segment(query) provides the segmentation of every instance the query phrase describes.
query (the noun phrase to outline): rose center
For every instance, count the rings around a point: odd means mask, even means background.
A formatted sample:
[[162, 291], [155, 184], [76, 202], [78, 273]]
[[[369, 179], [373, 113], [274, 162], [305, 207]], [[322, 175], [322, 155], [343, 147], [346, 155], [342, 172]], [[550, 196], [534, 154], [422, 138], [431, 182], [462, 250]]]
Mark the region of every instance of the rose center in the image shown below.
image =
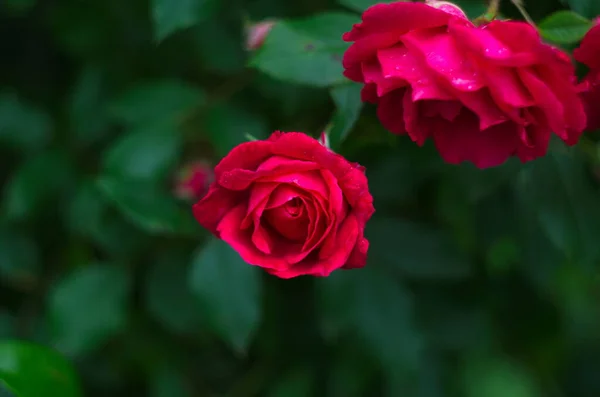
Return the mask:
[[287, 201], [278, 207], [272, 208], [264, 212], [264, 216], [266, 220], [272, 228], [284, 237], [293, 241], [300, 241], [306, 238], [308, 231], [309, 220], [304, 203], [300, 198], [295, 197]]
[[285, 209], [289, 215], [293, 216], [291, 217], [296, 217], [300, 215], [302, 211], [302, 204], [300, 199], [296, 197], [288, 201], [285, 205]]

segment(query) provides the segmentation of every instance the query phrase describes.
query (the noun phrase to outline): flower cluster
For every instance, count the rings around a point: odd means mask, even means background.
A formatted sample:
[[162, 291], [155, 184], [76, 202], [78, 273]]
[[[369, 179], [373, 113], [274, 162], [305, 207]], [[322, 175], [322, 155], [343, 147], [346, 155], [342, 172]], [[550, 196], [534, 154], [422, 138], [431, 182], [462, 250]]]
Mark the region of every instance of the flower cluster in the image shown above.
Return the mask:
[[[574, 53], [574, 59], [590, 68], [587, 76], [578, 83], [569, 54], [542, 41], [535, 27], [526, 22], [493, 20], [475, 23], [469, 20], [461, 9], [448, 2], [429, 1], [425, 3], [401, 2], [374, 5], [363, 13], [361, 22], [354, 25], [343, 37], [350, 45], [343, 58], [344, 76], [363, 85], [361, 95], [362, 101], [376, 104], [379, 121], [392, 133], [407, 136], [419, 146], [431, 138], [445, 162], [453, 164], [469, 162], [480, 168], [499, 166], [512, 156], [526, 162], [546, 154], [551, 136], [555, 134], [568, 145], [576, 144], [584, 131], [600, 128], [600, 24], [591, 29]], [[325, 134], [318, 141], [304, 134], [275, 132], [268, 140], [243, 143], [234, 149], [215, 167], [214, 180], [207, 194], [192, 208], [198, 222], [234, 248], [244, 260], [284, 279], [302, 275], [327, 276], [334, 270], [362, 267], [366, 262], [368, 243], [364, 236], [365, 225], [375, 210], [364, 169], [329, 149]], [[273, 21], [254, 26], [249, 36], [249, 48], [258, 49], [273, 26]]]

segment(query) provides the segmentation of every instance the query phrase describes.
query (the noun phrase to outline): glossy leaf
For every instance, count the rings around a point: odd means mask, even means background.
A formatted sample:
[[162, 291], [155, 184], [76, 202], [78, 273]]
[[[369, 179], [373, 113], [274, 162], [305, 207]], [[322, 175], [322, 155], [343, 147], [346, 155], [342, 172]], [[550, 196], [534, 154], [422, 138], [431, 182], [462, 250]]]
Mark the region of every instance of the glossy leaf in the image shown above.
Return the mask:
[[166, 328], [176, 333], [196, 334], [202, 322], [200, 311], [196, 305], [187, 280], [188, 268], [188, 255], [182, 255], [177, 252], [169, 252], [160, 256], [151, 265], [145, 281], [145, 300], [148, 312]]
[[422, 341], [414, 326], [412, 299], [410, 292], [388, 274], [384, 273], [381, 268], [372, 266], [359, 271], [335, 273], [318, 283], [319, 302], [323, 318], [322, 323], [326, 336], [335, 340], [344, 335], [353, 335], [365, 343], [365, 348], [381, 361], [385, 367], [390, 369], [390, 375], [398, 371], [402, 372], [418, 365]]
[[9, 340], [0, 342], [0, 381], [17, 397], [37, 397], [41, 396], [54, 397], [78, 397], [82, 395], [76, 375], [68, 362], [56, 352], [47, 348], [26, 342]]
[[404, 276], [419, 279], [459, 279], [468, 276], [470, 272], [470, 266], [468, 260], [461, 255], [447, 235], [440, 231], [412, 222], [390, 219], [383, 219], [376, 217], [368, 224], [367, 235], [371, 242], [369, 263], [379, 266], [384, 266], [395, 271]]
[[554, 245], [564, 254], [567, 259], [583, 264], [590, 265], [600, 258], [600, 248], [596, 243], [596, 237], [600, 231], [600, 210], [595, 204], [599, 198], [598, 194], [588, 183], [583, 163], [569, 154], [562, 154], [556, 153], [540, 160], [523, 171], [517, 180], [517, 193], [521, 199], [521, 203], [529, 208], [535, 214], [543, 232]]
[[502, 397], [506, 396], [523, 397], [536, 397], [541, 396], [537, 387], [530, 375], [520, 366], [505, 360], [499, 359], [493, 359], [489, 360], [471, 360], [466, 368], [464, 381], [467, 394], [468, 397]]
[[9, 219], [22, 219], [36, 216], [43, 205], [65, 192], [71, 180], [73, 172], [65, 153], [61, 151], [49, 151], [37, 156], [26, 160], [13, 174], [5, 189], [4, 208]]
[[194, 109], [202, 105], [204, 101], [204, 93], [190, 85], [177, 80], [159, 80], [133, 86], [111, 103], [109, 110], [113, 117], [130, 125], [151, 124], [155, 122], [171, 121], [175, 123], [182, 121]]
[[548, 16], [537, 25], [543, 38], [549, 41], [559, 44], [572, 44], [580, 41], [591, 27], [592, 23], [591, 21], [574, 12], [566, 10], [558, 11]]
[[332, 98], [336, 107], [335, 113], [331, 122], [332, 126], [329, 132], [330, 147], [335, 151], [346, 138], [352, 129], [358, 118], [362, 109], [361, 93], [362, 85], [354, 83], [350, 83], [333, 87], [330, 92]]
[[237, 106], [227, 105], [213, 107], [208, 113], [206, 120], [206, 128], [219, 156], [225, 156], [234, 147], [243, 142], [247, 141], [247, 136], [252, 136], [258, 139], [263, 139], [268, 137], [271, 132], [261, 115], [243, 108]]
[[593, 0], [565, 0], [572, 10], [577, 13], [585, 17], [590, 18], [594, 18], [600, 15], [600, 2]]
[[173, 172], [173, 167], [177, 163], [181, 146], [181, 135], [172, 121], [143, 126], [133, 130], [115, 142], [105, 155], [104, 160], [104, 168], [108, 174], [121, 177], [155, 180], [164, 178]]
[[234, 250], [221, 240], [212, 239], [203, 247], [199, 250], [193, 262], [189, 279], [191, 287], [215, 332], [234, 349], [239, 352], [245, 352], [257, 330], [261, 316], [261, 285], [260, 269], [244, 262]]
[[103, 177], [96, 182], [102, 194], [116, 205], [119, 210], [132, 222], [140, 228], [151, 234], [174, 234], [193, 235], [199, 233], [200, 229], [194, 219], [190, 209], [186, 209], [172, 196], [161, 190], [151, 183], [144, 180]]
[[309, 370], [302, 368], [298, 368], [282, 376], [274, 386], [272, 391], [268, 397], [300, 397], [314, 395], [313, 389], [314, 387], [314, 381], [311, 373]]
[[341, 57], [348, 45], [341, 40], [341, 35], [359, 20], [354, 15], [342, 13], [324, 13], [301, 19], [280, 21], [273, 27], [260, 50], [256, 54], [251, 61], [251, 65], [271, 76], [278, 79], [291, 82], [316, 86], [327, 86], [332, 84], [346, 81], [342, 73]]
[[27, 290], [34, 288], [38, 280], [40, 267], [38, 246], [28, 236], [21, 233], [12, 232], [7, 228], [0, 228], [0, 278]]
[[52, 129], [52, 121], [48, 115], [38, 108], [26, 103], [14, 94], [5, 92], [0, 95], [0, 143], [6, 143], [17, 149], [34, 150], [44, 146], [48, 142], [51, 137]]
[[152, 8], [152, 18], [154, 26], [156, 40], [160, 41], [179, 30], [191, 27], [211, 15], [214, 0], [152, 0], [151, 4]]
[[82, 71], [75, 85], [70, 92], [67, 109], [71, 131], [77, 141], [84, 145], [96, 143], [110, 132], [110, 126], [108, 114], [106, 109], [107, 93], [106, 84], [107, 78], [101, 69], [92, 67], [88, 67]]
[[50, 312], [53, 329], [53, 343], [58, 349], [67, 354], [76, 356], [88, 353], [103, 345], [107, 340], [121, 331], [126, 324], [128, 309], [128, 297], [130, 290], [130, 278], [125, 268], [117, 265], [101, 264], [90, 264], [71, 273], [55, 285], [50, 297]]

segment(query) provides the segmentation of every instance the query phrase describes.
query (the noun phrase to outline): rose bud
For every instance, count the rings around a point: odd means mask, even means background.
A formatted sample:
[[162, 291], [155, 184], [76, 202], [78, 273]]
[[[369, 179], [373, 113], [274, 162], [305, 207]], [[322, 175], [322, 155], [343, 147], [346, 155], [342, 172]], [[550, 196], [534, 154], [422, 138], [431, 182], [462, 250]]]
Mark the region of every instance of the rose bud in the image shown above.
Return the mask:
[[175, 195], [180, 198], [186, 200], [197, 200], [206, 194], [209, 185], [212, 181], [213, 177], [213, 170], [206, 162], [198, 161], [187, 165], [180, 171], [176, 178], [175, 189]]
[[591, 29], [587, 32], [580, 45], [573, 53], [574, 57], [577, 61], [586, 65], [590, 70], [583, 80], [581, 86], [581, 97], [585, 106], [587, 115], [587, 130], [593, 130], [600, 129], [600, 17]]
[[233, 149], [215, 168], [215, 181], [211, 184], [208, 194], [193, 206], [194, 215], [200, 224], [233, 247], [245, 261], [281, 278], [290, 278], [302, 275], [327, 276], [336, 269], [360, 268], [365, 265], [369, 243], [364, 236], [365, 225], [374, 212], [372, 200], [363, 168], [328, 149], [315, 139], [298, 132], [275, 132], [268, 139], [243, 143]]
[[249, 25], [246, 33], [247, 37], [246, 46], [247, 50], [255, 50], [261, 47], [270, 31], [275, 24], [275, 21], [267, 21], [269, 20]]
[[585, 113], [574, 82], [574, 69], [566, 54], [542, 42], [536, 29], [527, 23], [512, 21], [494, 21], [476, 27], [458, 7], [447, 2], [417, 3], [411, 1], [373, 5], [363, 13], [361, 23], [355, 24], [350, 32], [344, 34], [343, 39], [352, 43], [343, 57], [344, 74], [351, 80], [363, 83], [362, 100], [377, 104], [378, 117], [385, 128], [396, 134], [407, 135], [420, 146], [431, 137], [444, 161], [454, 164], [470, 161], [480, 168], [497, 166], [516, 155], [523, 163], [546, 154], [552, 131], [570, 146], [577, 142], [585, 125]]

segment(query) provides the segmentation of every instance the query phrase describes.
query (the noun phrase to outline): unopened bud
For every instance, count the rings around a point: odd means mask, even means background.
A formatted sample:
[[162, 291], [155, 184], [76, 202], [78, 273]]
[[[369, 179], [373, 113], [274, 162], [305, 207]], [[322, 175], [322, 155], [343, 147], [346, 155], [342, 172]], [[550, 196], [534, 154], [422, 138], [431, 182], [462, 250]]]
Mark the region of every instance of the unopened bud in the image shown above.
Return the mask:
[[186, 200], [198, 200], [203, 197], [206, 193], [210, 184], [214, 178], [214, 173], [212, 168], [205, 161], [198, 161], [186, 165], [177, 175], [175, 186], [175, 195], [180, 198]]
[[247, 36], [246, 47], [249, 50], [255, 50], [261, 47], [270, 31], [275, 24], [275, 21], [269, 20], [249, 25], [246, 32]]

